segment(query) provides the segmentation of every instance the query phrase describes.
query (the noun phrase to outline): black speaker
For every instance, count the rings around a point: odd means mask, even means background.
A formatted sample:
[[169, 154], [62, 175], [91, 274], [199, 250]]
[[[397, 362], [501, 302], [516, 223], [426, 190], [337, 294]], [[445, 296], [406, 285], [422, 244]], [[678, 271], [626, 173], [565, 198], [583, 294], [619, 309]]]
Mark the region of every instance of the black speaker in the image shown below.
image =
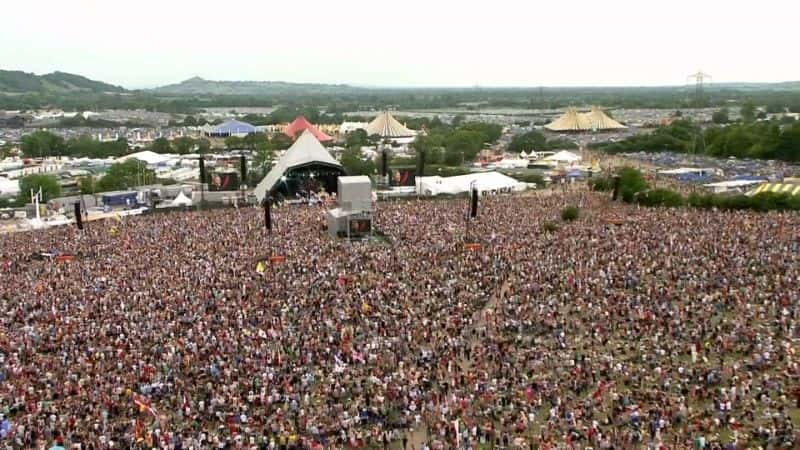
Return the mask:
[[474, 219], [475, 218], [477, 217], [478, 201], [478, 192], [477, 188], [473, 188], [471, 196], [471, 200], [470, 217]]
[[240, 184], [245, 185], [247, 184], [247, 164], [246, 159], [244, 155], [240, 155], [240, 167], [241, 177]]
[[271, 232], [272, 225], [271, 222], [271, 201], [268, 197], [264, 199], [263, 205], [264, 209], [265, 227], [268, 232]]
[[199, 168], [200, 182], [201, 184], [205, 183], [205, 167], [204, 158], [201, 154], [199, 161]]
[[425, 159], [426, 155], [424, 150], [420, 150], [418, 153], [417, 170], [417, 177], [421, 177], [424, 176], [424, 171]]
[[385, 149], [383, 149], [382, 156], [382, 160], [381, 175], [385, 178], [388, 174], [388, 151]]
[[615, 201], [618, 199], [620, 186], [620, 177], [618, 176], [614, 176], [613, 179], [613, 193], [612, 200]]
[[83, 229], [83, 225], [82, 218], [80, 202], [75, 202], [74, 205], [74, 212], [76, 223], [77, 229], [82, 230]]

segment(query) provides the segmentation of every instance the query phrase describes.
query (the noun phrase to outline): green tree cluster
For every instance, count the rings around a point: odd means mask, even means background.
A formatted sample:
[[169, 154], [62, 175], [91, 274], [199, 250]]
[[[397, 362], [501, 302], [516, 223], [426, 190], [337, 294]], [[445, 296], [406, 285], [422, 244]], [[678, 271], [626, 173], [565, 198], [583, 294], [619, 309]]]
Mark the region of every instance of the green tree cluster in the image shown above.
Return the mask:
[[[140, 185], [144, 185], [152, 183], [156, 181], [155, 173], [140, 162], [134, 159], [131, 159], [127, 161], [113, 164], [105, 174], [100, 179], [93, 183], [92, 190], [96, 192], [103, 192], [129, 189]], [[80, 185], [82, 193], [90, 188], [82, 183]]]
[[536, 130], [533, 130], [528, 132], [514, 136], [508, 146], [508, 151], [514, 153], [519, 153], [523, 151], [529, 152], [532, 151], [547, 151], [569, 149], [577, 149], [578, 147], [576, 143], [568, 139], [558, 138], [548, 140], [544, 134]]
[[709, 156], [766, 159], [775, 159], [793, 162], [800, 161], [800, 123], [782, 123], [778, 121], [763, 121], [751, 123], [739, 123], [726, 126], [713, 126], [702, 130], [695, 124], [686, 120], [674, 121], [668, 126], [660, 128], [649, 134], [640, 134], [619, 142], [595, 144], [591, 146], [609, 153], [647, 151], [652, 152], [667, 151], [701, 153]]
[[99, 158], [123, 156], [129, 152], [128, 142], [124, 138], [113, 141], [97, 141], [88, 136], [82, 136], [66, 141], [61, 137], [46, 131], [38, 131], [22, 137], [20, 146], [24, 157], [46, 157], [50, 156], [65, 157], [82, 157]]
[[19, 183], [20, 191], [18, 196], [17, 203], [22, 205], [30, 202], [30, 196], [32, 190], [36, 194], [41, 187], [42, 197], [41, 202], [45, 203], [52, 199], [61, 196], [61, 186], [57, 178], [51, 175], [33, 174], [21, 178]]

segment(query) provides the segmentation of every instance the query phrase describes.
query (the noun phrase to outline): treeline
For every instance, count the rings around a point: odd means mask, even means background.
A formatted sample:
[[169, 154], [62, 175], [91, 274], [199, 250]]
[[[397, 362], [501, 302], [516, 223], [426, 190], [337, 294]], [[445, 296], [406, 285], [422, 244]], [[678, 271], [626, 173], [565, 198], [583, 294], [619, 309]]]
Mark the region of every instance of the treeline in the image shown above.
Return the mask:
[[[781, 211], [800, 211], [800, 195], [792, 195], [785, 193], [764, 192], [749, 196], [743, 194], [731, 195], [693, 193], [685, 198], [681, 193], [667, 189], [652, 189], [639, 170], [627, 167], [622, 169], [616, 174], [618, 178], [620, 196], [624, 202], [637, 204], [647, 207], [676, 207], [687, 206], [696, 208], [726, 210]], [[590, 180], [590, 186], [597, 191], [613, 191], [615, 183], [611, 175]]]
[[[426, 129], [426, 134], [419, 135], [411, 145], [417, 152], [417, 158], [392, 158], [388, 164], [390, 168], [407, 167], [416, 167], [418, 156], [424, 154], [426, 173], [439, 173], [446, 176], [464, 174], [467, 170], [461, 170], [462, 165], [474, 160], [486, 145], [496, 142], [502, 134], [501, 125], [478, 122], [447, 124], [435, 117], [431, 119], [425, 118], [415, 119], [413, 124], [407, 123], [411, 128]], [[375, 146], [381, 142], [380, 136], [368, 136], [364, 130], [356, 130], [348, 135], [345, 142], [346, 150], [342, 153], [341, 163], [349, 175], [374, 175], [382, 163], [380, 154], [375, 160], [364, 158], [360, 149], [365, 146]]]
[[36, 158], [53, 156], [60, 157], [78, 157], [101, 158], [123, 156], [129, 152], [127, 139], [103, 142], [95, 140], [88, 136], [84, 136], [67, 140], [62, 137], [46, 131], [37, 131], [22, 137], [20, 146], [23, 156], [31, 158]]
[[0, 109], [26, 110], [56, 107], [71, 110], [126, 109], [140, 109], [170, 113], [192, 114], [209, 107], [269, 107], [280, 105], [296, 108], [319, 108], [330, 114], [357, 111], [379, 110], [390, 106], [400, 109], [425, 109], [465, 107], [475, 111], [484, 108], [507, 107], [546, 109], [562, 108], [571, 105], [599, 104], [609, 108], [639, 108], [672, 109], [699, 107], [722, 107], [733, 102], [739, 104], [747, 102], [768, 106], [774, 110], [800, 108], [800, 90], [795, 86], [767, 86], [758, 88], [732, 87], [706, 90], [703, 97], [697, 99], [693, 89], [681, 87], [577, 88], [449, 88], [367, 89], [342, 88], [340, 92], [304, 92], [295, 90], [260, 96], [245, 95], [168, 95], [145, 91], [134, 91], [116, 94], [81, 92], [59, 93], [35, 93], [8, 95], [0, 95]]
[[619, 142], [594, 143], [590, 147], [610, 153], [635, 152], [642, 151], [649, 152], [672, 151], [682, 153], [701, 154], [718, 157], [729, 157], [763, 159], [774, 159], [792, 162], [800, 161], [800, 122], [784, 123], [777, 121], [764, 121], [749, 123], [737, 123], [724, 126], [712, 126], [704, 129], [689, 120], [677, 120], [667, 126], [656, 129], [652, 133], [636, 135]]
[[479, 122], [468, 122], [455, 125], [448, 125], [442, 124], [438, 126], [429, 128], [427, 134], [418, 136], [412, 145], [417, 152], [424, 152], [426, 164], [439, 164], [447, 166], [458, 166], [476, 159], [481, 150], [488, 144], [496, 142], [502, 134], [502, 129], [501, 125]]
[[508, 147], [508, 151], [512, 153], [516, 153], [536, 151], [548, 151], [570, 149], [577, 149], [578, 145], [574, 142], [568, 139], [560, 138], [548, 139], [539, 131], [535, 130], [514, 136]]

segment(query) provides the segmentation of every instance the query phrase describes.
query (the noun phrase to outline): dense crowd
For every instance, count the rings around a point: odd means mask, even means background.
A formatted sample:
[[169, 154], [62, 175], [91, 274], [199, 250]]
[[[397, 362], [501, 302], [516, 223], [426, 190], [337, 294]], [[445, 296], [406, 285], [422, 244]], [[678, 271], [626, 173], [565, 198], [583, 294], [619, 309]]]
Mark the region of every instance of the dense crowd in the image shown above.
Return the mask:
[[[553, 194], [482, 199], [477, 220], [466, 222], [467, 200], [379, 202], [375, 224], [384, 236], [377, 242], [346, 243], [323, 232], [324, 208], [305, 206], [274, 208], [272, 236], [266, 234], [260, 209], [185, 212], [130, 218], [121, 223], [90, 223], [83, 232], [70, 227], [0, 236], [0, 448], [211, 448], [510, 448], [571, 449], [792, 448], [799, 444], [800, 380], [798, 305], [800, 299], [799, 216], [795, 214], [643, 209], [610, 203], [598, 194], [568, 191]], [[582, 204], [582, 218], [553, 227], [562, 207]], [[40, 252], [75, 255], [72, 261], [34, 258]], [[285, 257], [257, 273], [256, 263], [274, 254]], [[464, 242], [480, 242], [480, 248], [465, 249]]]

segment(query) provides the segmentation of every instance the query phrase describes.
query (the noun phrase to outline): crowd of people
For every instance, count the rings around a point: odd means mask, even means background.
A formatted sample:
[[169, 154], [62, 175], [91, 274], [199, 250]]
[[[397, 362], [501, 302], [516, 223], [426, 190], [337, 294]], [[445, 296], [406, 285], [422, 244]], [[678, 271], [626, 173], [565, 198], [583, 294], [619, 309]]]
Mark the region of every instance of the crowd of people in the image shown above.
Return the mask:
[[[800, 415], [800, 370], [798, 313], [800, 274], [797, 214], [644, 209], [609, 202], [605, 195], [568, 190], [547, 195], [483, 198], [476, 219], [467, 222], [467, 200], [379, 202], [374, 223], [382, 237], [365, 243], [332, 239], [323, 230], [324, 206], [273, 208], [273, 232], [266, 233], [261, 209], [245, 208], [162, 214], [130, 218], [121, 223], [89, 223], [82, 232], [70, 226], [0, 237], [0, 448], [161, 449], [241, 448], [570, 449], [796, 448]], [[582, 218], [561, 223], [558, 213], [567, 205], [581, 205]], [[258, 261], [267, 261], [266, 270], [256, 271]], [[35, 257], [42, 253], [73, 258]]]

